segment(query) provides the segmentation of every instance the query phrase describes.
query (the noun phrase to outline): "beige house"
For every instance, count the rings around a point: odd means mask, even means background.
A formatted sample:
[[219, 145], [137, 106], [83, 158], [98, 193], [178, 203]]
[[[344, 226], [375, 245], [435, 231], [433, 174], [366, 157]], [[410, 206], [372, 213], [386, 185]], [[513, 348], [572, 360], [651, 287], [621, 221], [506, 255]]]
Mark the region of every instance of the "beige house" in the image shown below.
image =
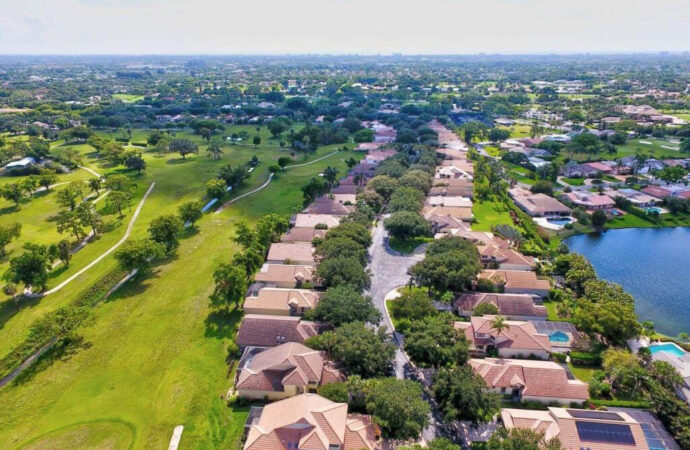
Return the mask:
[[300, 242], [278, 243], [274, 243], [270, 246], [266, 260], [267, 263], [272, 264], [289, 264], [314, 266], [315, 264], [314, 248], [310, 242]]
[[316, 394], [303, 394], [269, 404], [262, 408], [259, 414], [254, 415], [250, 414], [252, 420], [248, 424], [248, 431], [244, 450], [270, 450], [297, 449], [322, 450], [374, 450], [380, 448], [380, 430], [373, 422], [370, 416], [355, 414], [348, 414], [348, 405], [344, 403], [335, 403]]
[[313, 286], [318, 286], [315, 266], [304, 265], [267, 264], [263, 265], [254, 277], [254, 281], [268, 284], [282, 288], [300, 288], [305, 284], [310, 284]]
[[304, 343], [307, 339], [316, 335], [319, 333], [319, 327], [317, 323], [303, 320], [299, 317], [269, 315], [257, 314], [245, 314], [240, 325], [236, 340], [237, 345], [242, 348], [249, 347], [273, 347], [288, 342]]
[[255, 296], [249, 296], [245, 298], [244, 304], [243, 308], [246, 314], [257, 314], [287, 316], [296, 316], [301, 315], [308, 310], [315, 308], [320, 298], [320, 293], [311, 290], [299, 289], [267, 288], [261, 288]]
[[470, 322], [455, 322], [455, 328], [463, 330], [470, 344], [470, 352], [476, 354], [485, 354], [491, 349], [497, 350], [500, 358], [531, 357], [536, 357], [544, 360], [548, 359], [551, 353], [551, 347], [548, 335], [538, 333], [532, 322], [504, 320], [505, 328], [499, 333], [493, 327], [496, 316], [486, 315], [481, 317], [472, 317]]
[[545, 306], [535, 304], [532, 296], [523, 294], [486, 293], [478, 292], [468, 292], [460, 295], [455, 302], [454, 306], [460, 316], [471, 316], [473, 310], [478, 306], [482, 304], [489, 303], [496, 306], [500, 315], [513, 320], [546, 320], [547, 316], [547, 311]]
[[438, 195], [436, 196], [431, 196], [426, 199], [425, 205], [430, 206], [453, 207], [458, 207], [471, 208], [473, 205], [472, 199], [468, 197], [456, 196], [444, 196]]
[[314, 350], [300, 343], [287, 343], [264, 350], [256, 349], [247, 353], [241, 362], [241, 368], [237, 374], [235, 386], [239, 397], [251, 399], [262, 399], [277, 400], [309, 392], [314, 393], [320, 385], [345, 380], [344, 374], [333, 365], [326, 361], [326, 353]]
[[298, 242], [307, 242], [311, 243], [314, 239], [319, 238], [324, 238], [328, 230], [322, 229], [317, 229], [313, 227], [294, 227], [289, 230], [284, 234], [281, 237], [280, 241], [285, 243]]
[[525, 294], [534, 296], [545, 297], [549, 294], [550, 284], [548, 280], [538, 279], [535, 272], [518, 270], [483, 270], [479, 275], [479, 279], [487, 279], [500, 289], [505, 293], [516, 294]]
[[554, 362], [546, 361], [486, 358], [484, 359], [470, 359], [468, 363], [473, 370], [483, 378], [489, 390], [493, 392], [511, 396], [521, 401], [536, 401], [547, 404], [554, 402], [566, 405], [573, 403], [581, 403], [589, 398], [587, 384], [578, 380], [569, 380], [565, 368]]
[[428, 206], [424, 206], [422, 210], [422, 215], [428, 220], [433, 217], [442, 216], [448, 216], [461, 221], [470, 222], [473, 217], [472, 207]]
[[535, 217], [565, 216], [570, 215], [572, 210], [554, 198], [542, 193], [532, 194], [531, 192], [521, 188], [515, 188], [508, 191], [517, 206], [530, 216]]
[[294, 227], [316, 227], [321, 228], [325, 227], [328, 229], [336, 227], [340, 222], [343, 216], [328, 214], [313, 214], [301, 213], [294, 216]]
[[[509, 409], [505, 408], [501, 410], [501, 418], [504, 425], [507, 429], [520, 428], [529, 429], [544, 433], [546, 439], [557, 438], [564, 449], [617, 450], [648, 450], [650, 447], [640, 422], [631, 415], [644, 417], [645, 413], [641, 414], [625, 411], [594, 411], [549, 407], [547, 411], [518, 409]], [[658, 440], [654, 442], [656, 448], [674, 449], [678, 448], [665, 430], [658, 430], [658, 424], [650, 430], [653, 437], [658, 439], [661, 435], [665, 441]], [[656, 422], [652, 416], [650, 422]]]

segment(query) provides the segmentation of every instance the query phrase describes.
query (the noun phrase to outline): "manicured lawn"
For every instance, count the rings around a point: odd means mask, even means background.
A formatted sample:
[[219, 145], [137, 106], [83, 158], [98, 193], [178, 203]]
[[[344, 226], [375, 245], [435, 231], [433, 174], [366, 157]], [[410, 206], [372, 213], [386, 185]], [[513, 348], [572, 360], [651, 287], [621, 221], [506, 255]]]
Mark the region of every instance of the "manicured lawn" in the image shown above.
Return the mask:
[[[601, 153], [595, 155], [575, 153], [571, 158], [576, 161], [587, 161], [603, 159], [616, 159], [638, 154], [645, 154], [651, 157], [658, 158], [680, 158], [684, 156], [678, 149], [678, 145], [665, 140], [653, 138], [631, 139], [626, 144], [622, 145], [616, 146], [617, 151], [615, 154]], [[558, 163], [563, 164], [566, 157], [572, 156], [566, 152], [561, 152], [556, 159]], [[648, 142], [651, 144], [646, 144], [641, 142]]]
[[575, 377], [584, 382], [588, 382], [592, 378], [593, 374], [596, 370], [601, 370], [601, 367], [595, 367], [575, 366], [571, 363], [568, 363], [569, 368]]
[[582, 178], [568, 178], [564, 177], [562, 178], [561, 178], [564, 182], [572, 186], [583, 186], [584, 184], [584, 179]]
[[410, 254], [419, 246], [425, 243], [429, 242], [434, 239], [430, 237], [418, 237], [405, 240], [401, 240], [393, 237], [389, 239], [389, 246], [394, 250], [404, 254]]
[[[34, 448], [95, 447], [124, 448], [165, 448], [176, 425], [185, 424], [180, 448], [238, 448], [248, 408], [228, 408], [222, 397], [230, 386], [225, 356], [241, 316], [239, 311], [220, 312], [210, 308], [208, 297], [213, 288], [212, 271], [218, 263], [228, 260], [237, 249], [230, 239], [239, 220], [251, 222], [268, 213], [290, 214], [301, 205], [301, 186], [329, 165], [337, 167], [343, 174], [346, 170], [345, 159], [362, 157], [351, 152], [342, 152], [312, 165], [296, 168], [278, 175], [266, 189], [239, 201], [219, 214], [209, 213], [199, 222], [199, 231], [183, 240], [175, 256], [161, 262], [151, 276], [141, 281], [129, 283], [96, 309], [92, 324], [80, 331], [84, 338], [81, 347], [54, 360], [44, 359], [10, 385], [1, 389], [0, 440], [4, 447], [15, 448], [31, 442]], [[274, 145], [228, 147], [222, 161], [213, 161], [203, 153], [184, 162], [176, 155], [158, 156], [144, 152], [148, 165], [146, 172], [135, 179], [141, 190], [155, 180], [156, 185], [133, 229], [133, 238], [144, 237], [150, 220], [162, 214], [174, 213], [181, 202], [205, 197], [205, 181], [215, 176], [220, 166], [225, 164], [240, 165], [256, 153], [262, 162], [244, 187], [236, 195], [261, 185], [268, 176], [267, 167], [283, 153]], [[66, 304], [116, 265], [110, 255], [76, 280], [73, 287], [27, 305], [0, 326], [1, 355], [24, 337], [27, 325], [43, 314]], [[312, 160], [333, 151], [333, 147], [324, 147], [306, 158]], [[99, 161], [89, 159], [88, 163], [99, 167]]]
[[115, 99], [120, 100], [125, 103], [134, 103], [136, 102], [144, 99], [144, 95], [139, 95], [129, 94], [117, 93], [119, 94], [114, 94], [111, 96]]
[[492, 226], [502, 224], [512, 225], [513, 222], [509, 213], [509, 209], [502, 201], [491, 201], [475, 199], [473, 206], [473, 211], [475, 223], [472, 224], [472, 230], [477, 231], [491, 231]]
[[494, 146], [488, 146], [484, 147], [484, 149], [488, 154], [492, 156], [497, 157], [501, 156], [501, 152], [499, 148]]
[[659, 222], [654, 222], [628, 213], [626, 214], [607, 221], [606, 227], [611, 229], [628, 228], [656, 228], [667, 227], [690, 226], [690, 215], [682, 215], [662, 214]]

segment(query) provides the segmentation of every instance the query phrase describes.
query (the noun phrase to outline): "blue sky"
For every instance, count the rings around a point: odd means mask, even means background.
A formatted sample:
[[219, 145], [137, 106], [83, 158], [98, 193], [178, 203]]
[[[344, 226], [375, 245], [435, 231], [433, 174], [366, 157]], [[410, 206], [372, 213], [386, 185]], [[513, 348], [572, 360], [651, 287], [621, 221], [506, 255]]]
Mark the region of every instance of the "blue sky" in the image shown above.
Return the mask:
[[369, 54], [399, 52], [410, 54], [535, 53], [690, 51], [690, 2], [686, 0], [577, 0], [573, 1], [547, 0], [195, 0], [0, 0], [0, 54], [250, 54], [303, 53], [358, 53]]

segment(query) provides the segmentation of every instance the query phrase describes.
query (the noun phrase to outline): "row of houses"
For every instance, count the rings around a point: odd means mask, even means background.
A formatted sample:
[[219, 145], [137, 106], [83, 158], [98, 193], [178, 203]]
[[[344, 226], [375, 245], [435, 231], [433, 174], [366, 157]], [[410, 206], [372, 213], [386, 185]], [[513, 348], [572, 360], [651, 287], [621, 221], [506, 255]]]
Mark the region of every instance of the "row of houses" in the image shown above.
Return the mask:
[[235, 382], [236, 394], [242, 398], [275, 401], [261, 408], [252, 408], [246, 426], [247, 437], [244, 449], [288, 449], [307, 448], [320, 449], [375, 449], [380, 447], [380, 431], [369, 416], [349, 413], [347, 404], [333, 402], [315, 394], [320, 386], [345, 379], [345, 374], [337, 363], [329, 361], [325, 352], [311, 349], [304, 344], [307, 339], [324, 331], [327, 325], [304, 320], [300, 316], [319, 305], [321, 283], [316, 273], [318, 264], [313, 241], [325, 237], [329, 229], [337, 227], [341, 220], [356, 209], [356, 195], [362, 184], [373, 174], [375, 166], [393, 154], [391, 150], [382, 150], [377, 147], [369, 151], [363, 161], [352, 169], [329, 194], [319, 197], [302, 211], [291, 218], [291, 228], [275, 243], [270, 246], [265, 263], [255, 276], [244, 302], [245, 315], [239, 328], [236, 342], [243, 352]]

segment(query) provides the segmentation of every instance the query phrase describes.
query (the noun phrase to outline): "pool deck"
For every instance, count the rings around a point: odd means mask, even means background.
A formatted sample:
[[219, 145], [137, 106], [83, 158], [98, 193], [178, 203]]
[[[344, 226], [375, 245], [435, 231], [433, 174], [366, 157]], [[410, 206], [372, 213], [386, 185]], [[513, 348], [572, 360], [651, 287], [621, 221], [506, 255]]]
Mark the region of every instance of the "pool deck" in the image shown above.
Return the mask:
[[[557, 231], [564, 229], [564, 225], [560, 225], [552, 223], [547, 220], [551, 218], [541, 217], [536, 217], [532, 220], [540, 226], [546, 229]], [[569, 223], [572, 223], [576, 222], [576, 219], [569, 217], [573, 221]], [[560, 220], [566, 219], [566, 217], [559, 217]]]

